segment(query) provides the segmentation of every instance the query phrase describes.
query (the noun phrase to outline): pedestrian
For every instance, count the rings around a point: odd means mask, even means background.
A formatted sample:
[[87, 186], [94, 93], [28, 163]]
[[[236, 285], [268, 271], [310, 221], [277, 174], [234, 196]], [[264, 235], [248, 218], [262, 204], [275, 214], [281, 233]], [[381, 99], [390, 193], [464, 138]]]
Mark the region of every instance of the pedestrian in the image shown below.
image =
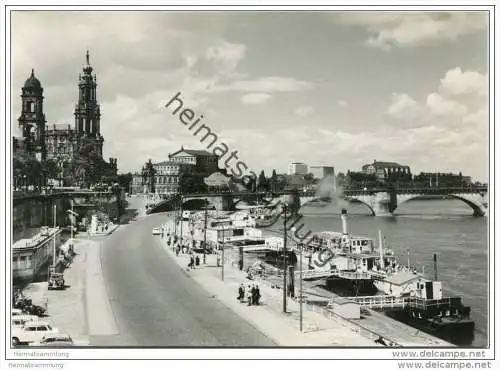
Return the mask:
[[242, 303], [244, 302], [244, 298], [245, 290], [244, 285], [245, 284], [241, 283], [238, 290], [238, 300]]
[[256, 305], [256, 286], [257, 285], [253, 284], [251, 290], [252, 300], [252, 304]]
[[255, 298], [254, 303], [255, 305], [259, 305], [260, 297], [261, 299], [260, 289], [258, 285], [256, 283], [255, 288]]
[[180, 248], [178, 245], [176, 248], [176, 256], [179, 256]]
[[198, 255], [196, 255], [196, 259], [195, 260], [196, 266], [199, 266], [200, 264], [200, 259]]
[[192, 255], [190, 258], [190, 262], [188, 266], [191, 268], [194, 268], [194, 259]]
[[249, 284], [248, 286], [247, 289], [247, 294], [248, 306], [252, 305], [252, 288]]

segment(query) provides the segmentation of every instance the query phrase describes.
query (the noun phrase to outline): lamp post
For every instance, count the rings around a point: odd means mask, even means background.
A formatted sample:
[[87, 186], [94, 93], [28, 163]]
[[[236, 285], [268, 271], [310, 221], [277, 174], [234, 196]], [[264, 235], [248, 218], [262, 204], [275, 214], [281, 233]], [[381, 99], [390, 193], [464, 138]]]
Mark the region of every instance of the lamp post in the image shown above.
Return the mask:
[[203, 254], [203, 263], [206, 264], [206, 239], [207, 225], [208, 207], [208, 201], [206, 197], [205, 199], [205, 211], [204, 230], [204, 235]]
[[56, 261], [56, 215], [57, 207], [55, 203], [53, 207], [54, 212], [53, 219], [54, 232], [53, 245], [53, 266], [55, 269]]
[[287, 313], [287, 303], [286, 299], [287, 293], [287, 266], [288, 268], [287, 261], [287, 208], [288, 208], [287, 204], [283, 204], [284, 222], [284, 227], [283, 250], [284, 257], [283, 280], [283, 313]]
[[302, 333], [303, 329], [303, 261], [302, 263], [303, 255], [303, 245], [299, 243], [300, 253], [300, 303], [300, 330]]
[[183, 237], [183, 201], [182, 192], [180, 197], [181, 201], [180, 206], [180, 237], [181, 243], [182, 245]]
[[71, 219], [70, 217], [71, 223], [71, 230], [70, 228], [71, 236], [71, 241], [73, 244], [73, 219], [74, 215], [73, 206], [73, 199], [71, 199]]
[[225, 257], [224, 253], [225, 245], [225, 230], [223, 227], [222, 232], [222, 250], [221, 255], [222, 253], [222, 259], [221, 264], [222, 262], [221, 277], [222, 281], [224, 281], [224, 267]]

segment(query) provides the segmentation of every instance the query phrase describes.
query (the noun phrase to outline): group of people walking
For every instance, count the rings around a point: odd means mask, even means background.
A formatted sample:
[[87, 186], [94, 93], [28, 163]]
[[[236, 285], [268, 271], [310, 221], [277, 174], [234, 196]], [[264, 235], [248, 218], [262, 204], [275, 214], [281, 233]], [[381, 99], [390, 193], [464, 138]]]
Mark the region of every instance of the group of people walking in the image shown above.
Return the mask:
[[[259, 305], [260, 297], [261, 299], [260, 289], [258, 285], [256, 284], [250, 285], [250, 283], [247, 287], [246, 292], [247, 303], [249, 306], [252, 305]], [[244, 303], [245, 301], [245, 287], [244, 283], [241, 283], [238, 289], [238, 295], [237, 299], [241, 302], [239, 303]]]

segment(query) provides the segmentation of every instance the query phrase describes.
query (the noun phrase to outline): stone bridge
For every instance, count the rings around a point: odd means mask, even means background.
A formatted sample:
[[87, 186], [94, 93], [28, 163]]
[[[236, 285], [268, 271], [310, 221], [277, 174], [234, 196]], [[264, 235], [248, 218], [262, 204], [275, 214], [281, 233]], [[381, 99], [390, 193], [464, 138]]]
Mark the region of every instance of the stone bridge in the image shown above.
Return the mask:
[[399, 205], [410, 200], [431, 195], [436, 196], [444, 196], [457, 199], [462, 201], [472, 208], [474, 216], [483, 216], [487, 214], [488, 202], [487, 191], [489, 190], [485, 187], [475, 187], [473, 188], [463, 187], [455, 188], [447, 188], [397, 189], [347, 190], [344, 195], [346, 200], [357, 201], [367, 205], [374, 216], [384, 216], [391, 215]]
[[[292, 205], [292, 209], [297, 210], [302, 206], [311, 201], [318, 198], [314, 192], [281, 191], [279, 192], [230, 192], [208, 193], [196, 193], [186, 194], [182, 196], [182, 205], [186, 208], [200, 209], [206, 205], [211, 206], [220, 211], [224, 211], [233, 210], [240, 202], [247, 201], [254, 201], [258, 200], [264, 202], [285, 202]], [[169, 211], [173, 210], [180, 205], [180, 196], [177, 195], [161, 201], [149, 208], [148, 213], [155, 213]]]
[[23, 237], [24, 231], [31, 228], [36, 228], [45, 225], [52, 226], [54, 221], [54, 204], [56, 207], [56, 222], [58, 226], [70, 226], [70, 220], [67, 211], [71, 209], [71, 201], [73, 201], [73, 210], [79, 214], [78, 221], [88, 213], [99, 210], [105, 212], [112, 219], [120, 216], [120, 206], [123, 205], [123, 192], [118, 193], [110, 192], [95, 192], [82, 190], [78, 191], [56, 192], [47, 194], [29, 194], [13, 197], [12, 224], [14, 240]]

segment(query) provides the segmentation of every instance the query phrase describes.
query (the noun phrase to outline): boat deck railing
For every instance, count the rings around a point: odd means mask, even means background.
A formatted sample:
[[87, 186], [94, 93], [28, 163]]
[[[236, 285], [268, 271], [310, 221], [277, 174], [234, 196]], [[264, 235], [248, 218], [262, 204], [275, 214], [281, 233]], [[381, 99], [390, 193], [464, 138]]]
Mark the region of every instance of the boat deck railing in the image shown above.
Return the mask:
[[[371, 275], [367, 272], [355, 272], [351, 271], [331, 270], [307, 270], [302, 272], [302, 278], [305, 279], [321, 278], [332, 277], [337, 277], [350, 280], [371, 280]], [[295, 271], [295, 275], [300, 275], [300, 271]]]
[[[455, 309], [462, 306], [460, 297], [451, 297], [439, 299], [426, 299], [418, 297], [400, 297], [388, 295], [378, 295], [376, 296], [366, 296], [346, 297], [346, 299], [356, 302], [361, 306], [374, 309], [379, 308], [379, 309], [394, 308], [412, 308], [424, 311], [435, 311], [445, 309]], [[329, 302], [331, 305], [332, 301]]]

